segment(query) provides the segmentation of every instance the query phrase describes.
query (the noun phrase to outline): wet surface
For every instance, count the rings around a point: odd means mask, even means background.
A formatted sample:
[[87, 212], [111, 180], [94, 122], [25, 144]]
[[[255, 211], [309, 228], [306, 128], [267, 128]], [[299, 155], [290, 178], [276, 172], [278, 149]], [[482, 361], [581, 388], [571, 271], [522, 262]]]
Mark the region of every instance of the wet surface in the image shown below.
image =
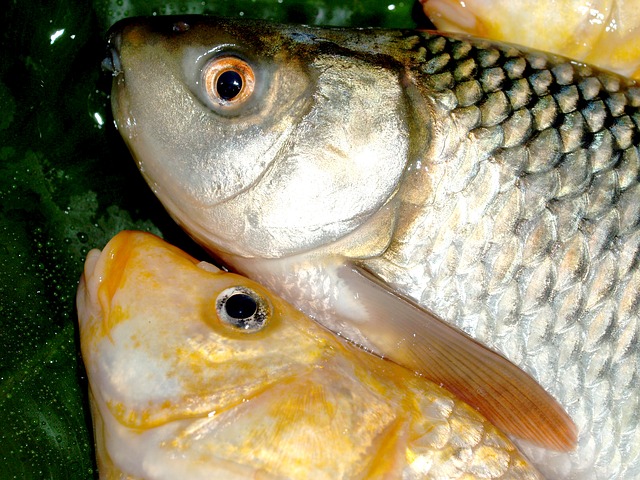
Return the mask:
[[413, 2], [253, 0], [204, 2], [97, 1], [92, 4], [71, 0], [42, 4], [17, 0], [3, 7], [3, 29], [0, 33], [0, 163], [0, 415], [3, 427], [0, 432], [0, 479], [96, 478], [85, 378], [79, 353], [74, 300], [77, 284], [87, 252], [94, 247], [102, 248], [111, 237], [124, 228], [152, 231], [193, 254], [202, 256], [198, 248], [176, 227], [144, 183], [112, 123], [108, 96], [110, 80], [100, 69], [105, 47], [104, 35], [111, 23], [130, 15], [205, 13], [327, 25], [413, 27], [422, 18]]

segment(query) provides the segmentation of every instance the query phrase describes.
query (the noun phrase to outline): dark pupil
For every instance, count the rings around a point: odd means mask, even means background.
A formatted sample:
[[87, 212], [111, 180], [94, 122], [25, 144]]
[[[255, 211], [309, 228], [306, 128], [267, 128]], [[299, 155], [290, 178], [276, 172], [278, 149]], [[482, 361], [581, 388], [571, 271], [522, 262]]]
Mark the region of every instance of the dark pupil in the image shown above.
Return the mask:
[[249, 318], [257, 312], [257, 303], [251, 296], [244, 294], [236, 294], [229, 297], [225, 305], [226, 312], [230, 317], [238, 319], [244, 319]]
[[223, 100], [231, 100], [239, 94], [242, 88], [242, 78], [238, 72], [231, 70], [221, 73], [217, 80], [217, 87], [218, 93]]

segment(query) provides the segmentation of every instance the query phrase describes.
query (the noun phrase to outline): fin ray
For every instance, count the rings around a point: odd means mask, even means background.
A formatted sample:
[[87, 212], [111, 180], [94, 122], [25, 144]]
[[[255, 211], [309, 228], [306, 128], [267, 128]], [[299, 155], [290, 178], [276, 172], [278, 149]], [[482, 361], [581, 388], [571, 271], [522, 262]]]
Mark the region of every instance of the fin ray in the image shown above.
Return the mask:
[[411, 300], [391, 291], [385, 283], [364, 268], [354, 264], [347, 264], [339, 268], [338, 276], [347, 284], [349, 290], [367, 310], [367, 321], [357, 324], [361, 331], [379, 350], [395, 362], [412, 369], [434, 382], [443, 386], [475, 408], [500, 429], [544, 447], [566, 452], [576, 447], [577, 437], [576, 426], [558, 402], [537, 383], [535, 379], [500, 354], [484, 346], [463, 332], [432, 314]]

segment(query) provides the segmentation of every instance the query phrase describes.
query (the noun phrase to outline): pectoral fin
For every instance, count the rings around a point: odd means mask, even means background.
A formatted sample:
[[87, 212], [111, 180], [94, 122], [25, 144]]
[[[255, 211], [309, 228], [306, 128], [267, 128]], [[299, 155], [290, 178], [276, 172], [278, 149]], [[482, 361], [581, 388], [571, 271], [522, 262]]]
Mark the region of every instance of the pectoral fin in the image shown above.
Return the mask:
[[532, 377], [501, 355], [482, 345], [461, 331], [438, 318], [410, 300], [392, 292], [384, 282], [361, 267], [352, 264], [340, 267], [339, 276], [348, 286], [349, 294], [357, 296], [358, 303], [367, 309], [367, 320], [358, 323], [358, 327], [368, 340], [377, 348], [379, 353], [404, 366], [413, 369], [435, 383], [440, 384], [483, 414], [486, 418], [503, 431], [550, 449], [565, 451], [575, 448], [577, 440], [577, 431], [575, 425], [559, 403], [538, 384]]

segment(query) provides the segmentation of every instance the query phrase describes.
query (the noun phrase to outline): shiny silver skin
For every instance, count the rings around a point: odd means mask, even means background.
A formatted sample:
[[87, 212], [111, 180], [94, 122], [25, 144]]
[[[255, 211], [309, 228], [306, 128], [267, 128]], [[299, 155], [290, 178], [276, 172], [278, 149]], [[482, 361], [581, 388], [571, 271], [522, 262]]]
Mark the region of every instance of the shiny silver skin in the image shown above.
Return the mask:
[[[236, 269], [265, 284], [317, 320], [357, 343], [419, 370], [411, 338], [398, 329], [393, 309], [380, 303], [353, 269], [363, 272], [394, 295], [405, 296], [499, 352], [534, 376], [566, 409], [578, 427], [579, 443], [574, 453], [559, 453], [521, 444], [540, 470], [551, 478], [635, 478], [640, 476], [639, 351], [640, 249], [639, 130], [640, 89], [631, 81], [560, 57], [464, 36], [411, 31], [349, 30], [272, 26], [267, 24], [188, 19], [134, 20], [115, 27], [110, 41], [119, 65], [114, 79], [113, 106], [117, 124], [143, 174], [172, 216], [197, 240]], [[203, 63], [223, 50], [242, 57], [254, 66], [257, 89], [251, 99], [236, 109], [222, 111], [203, 96], [198, 75]]]

